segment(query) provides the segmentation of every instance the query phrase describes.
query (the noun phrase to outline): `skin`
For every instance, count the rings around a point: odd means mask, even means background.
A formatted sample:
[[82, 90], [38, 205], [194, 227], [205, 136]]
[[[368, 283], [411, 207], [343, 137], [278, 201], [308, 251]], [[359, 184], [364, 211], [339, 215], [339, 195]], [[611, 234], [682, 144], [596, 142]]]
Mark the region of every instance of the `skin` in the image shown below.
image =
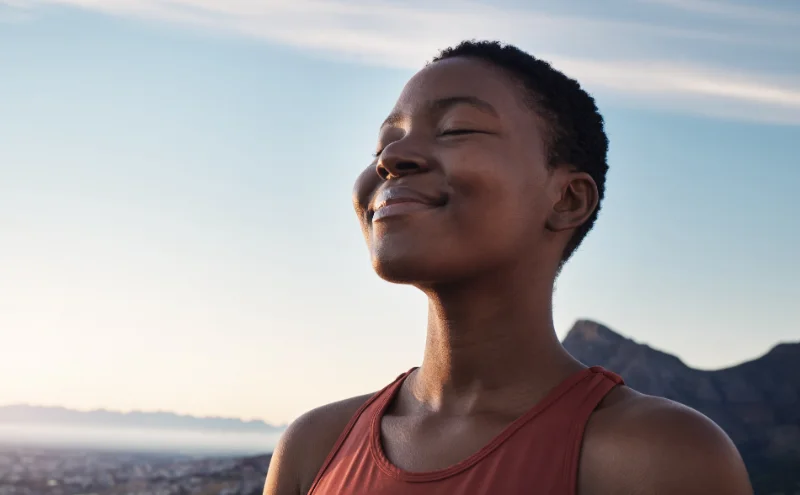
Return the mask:
[[[524, 101], [524, 92], [511, 76], [483, 61], [455, 57], [427, 66], [409, 81], [380, 132], [376, 159], [356, 180], [353, 201], [376, 273], [389, 282], [414, 285], [427, 295], [429, 302], [427, 338], [422, 365], [405, 381], [381, 423], [383, 449], [395, 465], [410, 472], [442, 469], [470, 456], [541, 399], [562, 380], [585, 368], [563, 349], [552, 326], [552, 293], [562, 254], [574, 230], [588, 219], [599, 203], [597, 189], [592, 178], [567, 164], [547, 165], [547, 126]], [[613, 389], [588, 420], [579, 466], [578, 494], [752, 494], [747, 474], [736, 448], [721, 429], [698, 412], [664, 399], [646, 396], [623, 386]], [[318, 408], [297, 419], [288, 429], [275, 452], [265, 486], [265, 495], [295, 495], [307, 493], [327, 454], [353, 414], [369, 394]], [[407, 200], [412, 196], [421, 202], [400, 202], [387, 209], [375, 211], [382, 199]]]

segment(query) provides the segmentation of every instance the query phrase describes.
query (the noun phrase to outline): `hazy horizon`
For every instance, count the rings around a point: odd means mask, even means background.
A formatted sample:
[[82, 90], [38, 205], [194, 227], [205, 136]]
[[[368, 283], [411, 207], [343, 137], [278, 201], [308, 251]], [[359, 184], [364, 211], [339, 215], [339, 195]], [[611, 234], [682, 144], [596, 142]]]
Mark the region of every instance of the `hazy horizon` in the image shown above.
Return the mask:
[[277, 432], [270, 434], [219, 432], [136, 428], [118, 428], [83, 426], [67, 426], [32, 424], [4, 424], [0, 421], [0, 447], [33, 447], [51, 449], [68, 449], [109, 450], [126, 452], [167, 453], [190, 455], [235, 456], [258, 455], [272, 452], [282, 432]]
[[373, 273], [349, 197], [354, 178], [371, 160], [378, 129], [407, 79], [440, 49], [466, 38], [494, 38], [517, 44], [579, 80], [597, 98], [611, 142], [607, 196], [596, 226], [559, 278], [554, 301], [554, 325], [561, 338], [578, 318], [593, 319], [628, 337], [677, 356], [696, 369], [719, 369], [757, 358], [780, 342], [796, 342], [800, 333], [793, 308], [800, 299], [796, 186], [800, 181], [796, 146], [800, 137], [800, 5], [773, 0], [727, 1], [630, 0], [557, 2], [471, 1], [433, 7], [418, 0], [367, 0], [279, 1], [122, 0], [101, 3], [78, 0], [0, 0], [0, 59], [0, 115], [0, 169], [0, 367], [0, 403], [53, 404], [73, 409], [164, 410], [181, 414], [259, 419], [282, 425], [315, 406], [379, 389], [421, 360], [427, 302], [416, 290], [383, 282]]
[[[139, 409], [119, 410], [105, 407], [85, 408], [72, 408], [57, 404], [13, 403], [0, 403], [0, 409], [12, 407], [26, 407], [46, 409], [61, 409], [73, 412], [83, 413], [106, 412], [125, 415], [133, 413], [152, 414], [168, 414], [186, 418], [199, 419], [228, 419], [240, 421], [244, 423], [251, 422], [261, 422], [270, 427], [278, 429], [284, 429], [289, 423], [274, 423], [267, 421], [263, 418], [257, 417], [219, 416], [202, 416], [180, 413], [164, 409], [146, 410]], [[743, 361], [721, 368], [711, 369], [693, 368], [704, 371], [716, 371], [738, 366], [764, 356], [777, 346], [784, 343], [795, 343], [800, 344], [800, 338], [793, 340], [781, 341], [777, 342], [766, 351]], [[671, 354], [668, 349], [658, 349], [657, 350]], [[0, 416], [0, 425], [3, 425], [4, 420]], [[630, 338], [628, 335], [621, 334], [623, 337]], [[3, 439], [0, 434], [0, 443]]]
[[[8, 418], [5, 414], [7, 409], [35, 409], [41, 411], [75, 413], [89, 416], [95, 413], [104, 413], [126, 417], [132, 415], [155, 416], [174, 416], [175, 421], [187, 420], [182, 424], [191, 426], [190, 420], [229, 420], [238, 422], [245, 426], [253, 426], [257, 427], [263, 424], [265, 428], [278, 429], [284, 429], [288, 424], [276, 424], [268, 422], [261, 418], [252, 418], [213, 416], [202, 416], [182, 414], [167, 410], [117, 410], [106, 408], [85, 409], [75, 408], [69, 408], [61, 405], [21, 403], [6, 404], [0, 403], [0, 424], [21, 423], [47, 423], [53, 421], [63, 421], [63, 418], [44, 417], [28, 417], [21, 420], [17, 417]], [[223, 429], [236, 427], [222, 424], [215, 424], [213, 428]], [[209, 428], [207, 424], [201, 428], [205, 431]]]

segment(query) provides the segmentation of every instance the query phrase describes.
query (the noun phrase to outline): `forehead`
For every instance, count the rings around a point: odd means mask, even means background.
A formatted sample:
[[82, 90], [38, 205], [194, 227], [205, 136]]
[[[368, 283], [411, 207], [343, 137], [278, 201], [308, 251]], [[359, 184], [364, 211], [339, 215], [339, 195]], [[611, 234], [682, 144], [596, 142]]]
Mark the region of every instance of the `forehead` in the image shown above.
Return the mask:
[[436, 62], [426, 67], [413, 76], [405, 86], [395, 106], [393, 113], [412, 114], [427, 109], [432, 102], [453, 97], [464, 97], [477, 98], [491, 105], [501, 117], [513, 120], [532, 116], [532, 112], [525, 100], [524, 89], [520, 83], [502, 69], [480, 60], [462, 57], [455, 57]]

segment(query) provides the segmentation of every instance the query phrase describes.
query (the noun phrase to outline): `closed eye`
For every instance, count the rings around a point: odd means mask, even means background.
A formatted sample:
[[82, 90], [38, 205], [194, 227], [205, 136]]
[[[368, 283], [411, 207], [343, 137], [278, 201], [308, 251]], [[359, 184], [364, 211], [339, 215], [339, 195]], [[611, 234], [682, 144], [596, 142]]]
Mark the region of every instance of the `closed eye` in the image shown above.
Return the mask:
[[439, 136], [448, 136], [461, 135], [473, 133], [478, 133], [482, 131], [480, 131], [469, 129], [452, 129], [450, 130], [442, 131]]
[[[471, 129], [453, 129], [440, 132], [439, 136], [456, 136], [481, 133], [482, 134], [488, 134], [488, 132]], [[382, 153], [384, 148], [381, 149], [371, 154], [374, 158], [378, 158]]]

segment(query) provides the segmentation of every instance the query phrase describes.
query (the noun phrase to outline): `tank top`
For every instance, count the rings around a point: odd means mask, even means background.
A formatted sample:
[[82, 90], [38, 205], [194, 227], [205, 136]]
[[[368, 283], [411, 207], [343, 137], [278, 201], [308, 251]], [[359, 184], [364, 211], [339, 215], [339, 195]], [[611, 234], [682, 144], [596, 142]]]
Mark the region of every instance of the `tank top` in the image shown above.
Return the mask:
[[381, 418], [404, 381], [414, 370], [400, 375], [393, 383], [374, 395], [355, 413], [324, 462], [311, 487], [308, 495], [517, 495], [574, 495], [576, 491], [578, 464], [585, 426], [590, 416], [608, 392], [624, 381], [618, 375], [595, 366], [577, 372], [556, 386], [530, 410], [509, 425], [482, 449], [460, 462], [445, 469], [425, 472], [409, 472], [394, 466], [384, 453], [381, 442]]

